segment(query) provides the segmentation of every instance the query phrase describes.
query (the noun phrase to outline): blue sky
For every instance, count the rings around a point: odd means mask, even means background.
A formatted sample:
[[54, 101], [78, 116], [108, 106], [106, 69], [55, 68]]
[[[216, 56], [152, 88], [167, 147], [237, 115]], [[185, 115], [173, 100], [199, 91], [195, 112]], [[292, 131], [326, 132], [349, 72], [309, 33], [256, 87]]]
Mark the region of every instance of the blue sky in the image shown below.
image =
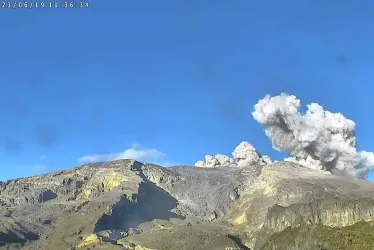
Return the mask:
[[282, 159], [286, 154], [274, 151], [262, 128], [251, 116], [253, 105], [267, 93], [274, 95], [284, 91], [299, 97], [303, 103], [318, 102], [328, 110], [341, 113], [356, 122], [360, 150], [374, 151], [373, 110], [374, 49], [373, 44], [374, 2], [370, 1], [273, 1], [236, 1], [208, 0], [204, 1], [91, 1], [88, 9], [46, 9], [16, 10], [0, 9], [0, 111], [2, 115], [0, 125], [0, 180], [47, 172], [77, 166], [81, 157], [108, 153], [113, 159], [119, 151], [124, 156], [133, 155], [166, 163], [192, 164], [206, 154], [229, 153], [243, 140], [249, 140], [261, 153], [270, 155], [274, 159]]

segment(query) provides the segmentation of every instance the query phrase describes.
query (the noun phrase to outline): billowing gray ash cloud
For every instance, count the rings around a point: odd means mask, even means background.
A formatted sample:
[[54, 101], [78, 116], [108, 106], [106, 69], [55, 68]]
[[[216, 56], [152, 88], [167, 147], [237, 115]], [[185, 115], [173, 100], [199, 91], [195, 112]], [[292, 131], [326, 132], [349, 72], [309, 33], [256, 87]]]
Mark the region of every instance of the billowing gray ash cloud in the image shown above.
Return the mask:
[[325, 110], [321, 105], [314, 103], [308, 104], [306, 114], [300, 113], [301, 103], [297, 96], [284, 94], [272, 97], [267, 95], [256, 104], [252, 113], [255, 120], [262, 124], [265, 128], [266, 135], [271, 139], [274, 149], [285, 152], [289, 152], [292, 157], [284, 159], [290, 161], [295, 161], [307, 167], [329, 171], [333, 173], [338, 173], [346, 175], [367, 178], [368, 173], [374, 168], [374, 153], [363, 151], [357, 151], [357, 140], [355, 132], [355, 122], [346, 118], [340, 113], [333, 113]]
[[233, 158], [222, 154], [218, 154], [214, 156], [210, 155], [205, 155], [205, 161], [197, 161], [195, 164], [196, 167], [205, 167], [210, 168], [217, 167], [250, 166], [258, 164], [264, 165], [272, 163], [270, 158], [267, 155], [263, 156], [258, 153], [254, 146], [247, 141], [243, 141], [235, 148], [232, 154]]
[[[252, 113], [253, 118], [264, 126], [266, 135], [271, 139], [274, 149], [280, 151], [289, 153], [291, 157], [285, 159], [285, 161], [293, 161], [310, 168], [330, 172], [334, 174], [345, 175], [355, 177], [367, 178], [369, 172], [374, 169], [374, 153], [363, 151], [357, 151], [357, 140], [355, 132], [355, 122], [345, 117], [340, 113], [333, 113], [325, 110], [321, 105], [314, 103], [307, 105], [307, 110], [305, 114], [300, 112], [301, 102], [296, 96], [283, 93], [277, 96], [272, 97], [267, 95], [256, 104]], [[244, 141], [237, 146], [232, 154], [232, 158], [228, 156], [220, 154], [213, 156], [209, 155], [205, 156], [205, 161], [197, 161], [194, 166], [201, 167], [238, 166], [249, 166], [259, 164], [270, 164], [271, 160], [269, 157], [260, 155], [254, 147], [248, 142]]]

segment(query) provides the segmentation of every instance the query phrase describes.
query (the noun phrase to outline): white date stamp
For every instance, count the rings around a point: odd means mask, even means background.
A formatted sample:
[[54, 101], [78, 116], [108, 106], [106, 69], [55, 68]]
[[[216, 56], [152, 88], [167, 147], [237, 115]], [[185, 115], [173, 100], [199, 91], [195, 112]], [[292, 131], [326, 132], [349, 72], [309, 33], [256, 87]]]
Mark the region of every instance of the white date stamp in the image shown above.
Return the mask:
[[90, 4], [89, 1], [2, 1], [1, 4], [1, 8], [4, 9], [50, 9], [54, 8], [65, 9], [85, 9], [89, 8]]

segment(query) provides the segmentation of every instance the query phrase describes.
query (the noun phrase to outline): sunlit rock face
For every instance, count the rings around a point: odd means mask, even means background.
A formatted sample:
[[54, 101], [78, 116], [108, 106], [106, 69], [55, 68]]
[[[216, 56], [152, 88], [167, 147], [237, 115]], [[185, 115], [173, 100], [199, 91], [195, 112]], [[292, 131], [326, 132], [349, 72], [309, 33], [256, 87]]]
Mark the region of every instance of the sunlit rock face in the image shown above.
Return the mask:
[[[373, 230], [374, 184], [363, 180], [334, 175], [325, 171], [316, 170], [291, 162], [264, 163], [259, 160], [265, 158], [259, 155], [257, 161], [245, 166], [195, 167], [183, 166], [166, 168], [152, 164], [145, 164], [131, 160], [124, 160], [84, 165], [78, 168], [27, 178], [18, 179], [0, 183], [0, 200], [2, 208], [0, 212], [0, 246], [12, 249], [94, 249], [99, 246], [108, 249], [193, 249], [285, 249], [285, 245], [294, 242], [304, 242], [298, 238], [309, 239], [300, 249], [307, 249], [317, 242], [327, 242], [327, 248], [341, 241], [335, 240], [328, 229], [350, 230], [347, 235], [352, 235], [352, 227], [357, 232]], [[244, 159], [248, 154], [238, 154]], [[323, 230], [323, 235], [313, 232]], [[236, 154], [235, 165], [240, 157]], [[358, 235], [357, 242], [361, 242]], [[345, 235], [342, 231], [339, 235]]]

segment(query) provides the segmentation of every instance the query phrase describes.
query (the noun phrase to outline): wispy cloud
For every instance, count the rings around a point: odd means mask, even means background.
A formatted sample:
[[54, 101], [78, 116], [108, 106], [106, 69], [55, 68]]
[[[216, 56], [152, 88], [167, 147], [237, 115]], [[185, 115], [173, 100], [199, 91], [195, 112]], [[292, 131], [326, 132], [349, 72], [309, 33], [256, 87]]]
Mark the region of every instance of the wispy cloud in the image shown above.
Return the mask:
[[79, 158], [78, 161], [80, 164], [96, 162], [103, 162], [122, 159], [133, 159], [142, 162], [158, 164], [164, 166], [178, 165], [167, 159], [167, 155], [165, 153], [161, 152], [154, 148], [150, 149], [145, 148], [141, 148], [139, 144], [135, 144], [131, 146], [133, 147], [127, 149], [122, 152], [105, 154], [86, 155]]

